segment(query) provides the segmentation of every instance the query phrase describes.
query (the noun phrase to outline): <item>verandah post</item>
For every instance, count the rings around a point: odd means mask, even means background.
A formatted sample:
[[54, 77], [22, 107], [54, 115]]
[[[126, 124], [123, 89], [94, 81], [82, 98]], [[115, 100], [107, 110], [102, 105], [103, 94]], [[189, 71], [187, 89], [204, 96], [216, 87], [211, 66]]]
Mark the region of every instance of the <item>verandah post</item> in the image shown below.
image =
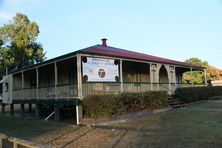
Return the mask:
[[[79, 54], [77, 54], [77, 78], [78, 84], [77, 82], [78, 88], [78, 99], [82, 100], [82, 75], [81, 68], [82, 70], [81, 65], [81, 55]], [[82, 120], [82, 114], [83, 114], [82, 110], [82, 106], [77, 103], [76, 106], [76, 122], [78, 126], [81, 122]]]
[[39, 99], [39, 95], [38, 91], [39, 85], [39, 76], [38, 67], [36, 67], [36, 99]]
[[29, 103], [29, 112], [32, 112], [32, 103]]
[[206, 69], [204, 69], [204, 77], [205, 85], [207, 86], [208, 85], [207, 82], [207, 76]]
[[54, 104], [54, 108], [55, 118], [55, 122], [59, 122], [60, 120], [60, 108], [59, 104]]
[[14, 103], [10, 104], [10, 115], [13, 116], [14, 114], [14, 104], [12, 104]]
[[191, 82], [191, 86], [193, 86], [193, 72], [192, 68], [190, 68], [190, 72]]
[[24, 117], [25, 111], [25, 104], [23, 102], [21, 105], [20, 103], [21, 109], [21, 117]]
[[5, 104], [3, 104], [5, 103], [1, 104], [1, 113], [4, 114], [5, 112]]
[[37, 103], [35, 105], [35, 117], [37, 120], [41, 119], [41, 113], [40, 115], [41, 109], [41, 105]]
[[153, 72], [152, 65], [153, 64], [149, 63], [150, 77], [150, 83], [151, 87], [150, 90], [153, 90]]
[[58, 82], [57, 75], [57, 65], [55, 61], [54, 65], [54, 69], [55, 79], [55, 99], [57, 99], [57, 82], [58, 84], [57, 80]]
[[22, 73], [22, 98], [20, 99], [24, 99], [24, 72], [22, 71], [21, 75]]
[[176, 71], [176, 67], [174, 65], [174, 78], [175, 88], [177, 88], [177, 84]]
[[121, 85], [120, 83], [121, 88], [120, 86], [120, 91], [123, 92], [123, 68], [122, 63], [123, 65], [122, 59], [120, 59], [120, 81]]

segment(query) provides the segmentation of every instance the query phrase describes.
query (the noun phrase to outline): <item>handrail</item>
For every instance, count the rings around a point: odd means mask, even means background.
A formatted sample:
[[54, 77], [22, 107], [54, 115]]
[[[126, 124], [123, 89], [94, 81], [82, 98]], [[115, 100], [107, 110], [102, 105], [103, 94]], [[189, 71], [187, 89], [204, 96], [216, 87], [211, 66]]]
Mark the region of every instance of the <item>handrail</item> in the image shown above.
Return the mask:
[[[173, 90], [168, 87], [167, 87], [164, 85], [160, 83], [159, 84], [165, 88], [169, 91], [170, 91], [171, 95], [174, 91]], [[169, 82], [168, 84], [170, 84]]]

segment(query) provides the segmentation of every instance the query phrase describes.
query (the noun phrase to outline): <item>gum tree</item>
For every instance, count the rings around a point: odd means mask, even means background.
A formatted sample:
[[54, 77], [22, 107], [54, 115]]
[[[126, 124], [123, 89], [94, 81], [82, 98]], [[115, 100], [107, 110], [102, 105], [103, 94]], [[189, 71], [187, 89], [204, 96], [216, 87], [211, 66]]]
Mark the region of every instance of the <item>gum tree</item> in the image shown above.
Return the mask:
[[7, 66], [10, 70], [14, 70], [32, 65], [44, 61], [45, 57], [45, 53], [43, 52], [43, 48], [41, 44], [37, 42], [37, 37], [40, 31], [39, 32], [39, 27], [36, 22], [32, 21], [31, 22], [25, 14], [17, 13], [8, 24], [4, 24], [4, 25], [0, 27], [0, 78], [3, 74], [4, 76], [5, 69]]

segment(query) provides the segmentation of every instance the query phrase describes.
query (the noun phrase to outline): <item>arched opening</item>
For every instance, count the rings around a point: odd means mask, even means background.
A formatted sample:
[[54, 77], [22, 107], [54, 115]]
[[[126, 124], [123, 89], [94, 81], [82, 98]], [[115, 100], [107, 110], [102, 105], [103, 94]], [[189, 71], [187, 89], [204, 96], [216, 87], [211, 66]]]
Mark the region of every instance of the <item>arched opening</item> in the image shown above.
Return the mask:
[[162, 65], [159, 72], [159, 83], [165, 83], [163, 84], [169, 83], [168, 74], [166, 68]]

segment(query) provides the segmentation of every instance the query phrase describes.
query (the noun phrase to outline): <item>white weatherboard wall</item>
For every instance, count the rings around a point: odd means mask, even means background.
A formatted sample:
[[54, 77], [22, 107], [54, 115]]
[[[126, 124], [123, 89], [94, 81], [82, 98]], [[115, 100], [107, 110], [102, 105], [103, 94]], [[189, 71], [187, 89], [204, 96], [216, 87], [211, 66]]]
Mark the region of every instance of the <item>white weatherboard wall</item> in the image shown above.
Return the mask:
[[90, 82], [116, 82], [116, 77], [120, 78], [119, 77], [119, 64], [114, 64], [115, 60], [111, 59], [96, 58], [92, 57], [87, 57], [87, 61], [86, 62], [82, 62], [83, 68], [83, 77], [87, 77], [87, 81]]
[[12, 103], [12, 90], [13, 84], [12, 75], [6, 75], [8, 76], [4, 76], [3, 79], [5, 79], [5, 82], [3, 82], [3, 103]]

